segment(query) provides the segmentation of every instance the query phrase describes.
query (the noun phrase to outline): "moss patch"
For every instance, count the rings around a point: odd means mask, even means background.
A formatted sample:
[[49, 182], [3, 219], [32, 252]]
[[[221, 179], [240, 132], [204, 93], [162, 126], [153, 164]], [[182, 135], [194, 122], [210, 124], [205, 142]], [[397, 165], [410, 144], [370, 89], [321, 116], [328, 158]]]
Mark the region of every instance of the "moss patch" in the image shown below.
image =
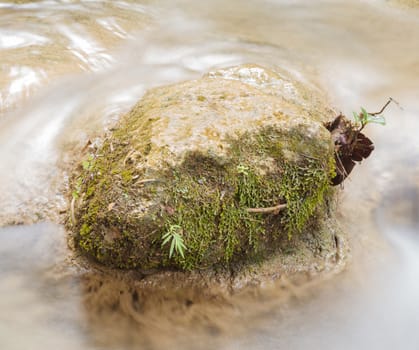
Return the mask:
[[[77, 243], [81, 249], [101, 262], [123, 268], [139, 268], [147, 270], [152, 268], [173, 267], [189, 270], [219, 266], [226, 267], [263, 258], [279, 249], [285, 237], [289, 238], [307, 228], [314, 229], [321, 218], [331, 191], [329, 183], [334, 169], [333, 154], [329, 145], [306, 137], [306, 131], [302, 128], [285, 133], [274, 128], [267, 128], [255, 134], [247, 133], [230, 139], [227, 157], [218, 159], [212, 155], [189, 151], [178, 167], [168, 166], [168, 170], [161, 172], [155, 169], [152, 178], [146, 178], [129, 158], [122, 135], [129, 134], [120, 130], [105, 142], [102, 148], [94, 157], [89, 156], [89, 166], [84, 166], [81, 174], [75, 182], [84, 199], [77, 211], [75, 227]], [[179, 253], [169, 260], [168, 246], [161, 247], [161, 238], [171, 225], [179, 225], [186, 248], [184, 259]], [[275, 206], [280, 202], [287, 203], [287, 208], [277, 215], [271, 214], [249, 213], [246, 209]], [[111, 152], [112, 156], [103, 157], [106, 152]], [[144, 148], [148, 143], [143, 139]]]
[[[181, 167], [173, 171], [171, 185], [168, 189], [168, 204], [173, 210], [173, 214], [167, 218], [167, 225], [178, 225], [182, 227], [185, 243], [188, 248], [184, 259], [179, 256], [175, 259], [176, 266], [186, 269], [219, 265], [227, 266], [265, 257], [278, 249], [285, 236], [289, 238], [309, 227], [312, 231], [321, 219], [328, 199], [332, 193], [329, 183], [334, 169], [333, 156], [326, 147], [310, 140], [303, 141], [302, 130], [286, 135], [271, 128], [254, 135], [247, 134], [237, 139], [231, 141], [232, 162], [221, 164], [209, 156], [194, 153], [188, 154]], [[273, 207], [280, 202], [287, 203], [287, 208], [279, 214], [248, 213], [247, 208]], [[296, 160], [292, 163], [284, 155], [284, 143], [294, 143], [299, 146], [294, 149]], [[265, 164], [255, 164], [254, 159], [262, 154], [266, 159]], [[314, 158], [312, 150], [321, 153], [321, 158]], [[300, 148], [310, 152], [311, 156], [298, 152]], [[174, 264], [167, 260], [166, 264]]]

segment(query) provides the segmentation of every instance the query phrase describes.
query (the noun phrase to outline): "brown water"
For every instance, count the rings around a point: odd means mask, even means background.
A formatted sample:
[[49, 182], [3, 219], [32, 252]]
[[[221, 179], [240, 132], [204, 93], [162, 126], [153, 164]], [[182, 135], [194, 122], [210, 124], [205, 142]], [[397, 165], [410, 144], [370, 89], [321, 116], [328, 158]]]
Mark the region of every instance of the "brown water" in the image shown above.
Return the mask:
[[[248, 62], [287, 69], [316, 88], [326, 91], [335, 107], [349, 116], [362, 105], [371, 112], [377, 109], [391, 96], [399, 101], [403, 110], [394, 105], [386, 111], [387, 127], [371, 126], [367, 131], [377, 144], [373, 156], [355, 170], [342, 195], [342, 221], [352, 238], [353, 261], [343, 274], [313, 287], [303, 289], [280, 282], [232, 298], [217, 298], [216, 294], [195, 295], [196, 291], [170, 293], [164, 298], [150, 295], [120, 276], [98, 271], [92, 272], [73, 269], [66, 245], [66, 234], [60, 226], [48, 222], [0, 229], [0, 349], [160, 349], [164, 348], [203, 349], [264, 349], [275, 348], [298, 349], [417, 349], [419, 345], [417, 330], [419, 323], [419, 239], [417, 235], [419, 211], [419, 139], [416, 135], [419, 126], [419, 10], [387, 1], [324, 1], [294, 0], [212, 1], [206, 2], [157, 0], [141, 1], [46, 1], [0, 1], [0, 223], [47, 221], [66, 205], [60, 191], [66, 180], [60, 169], [69, 162], [72, 153], [92, 139], [132, 105], [149, 87], [196, 77], [213, 68]], [[198, 303], [190, 304], [188, 292]]]

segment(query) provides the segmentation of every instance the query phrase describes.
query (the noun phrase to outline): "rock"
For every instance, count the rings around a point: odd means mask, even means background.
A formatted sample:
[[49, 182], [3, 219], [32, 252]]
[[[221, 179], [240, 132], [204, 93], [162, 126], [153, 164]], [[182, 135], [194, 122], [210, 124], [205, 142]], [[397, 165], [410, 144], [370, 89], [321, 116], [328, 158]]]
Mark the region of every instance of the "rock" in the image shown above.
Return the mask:
[[[209, 73], [200, 79], [157, 88], [150, 90], [119, 123], [93, 152], [87, 156], [73, 178], [72, 201], [68, 224], [74, 234], [76, 246], [89, 256], [106, 265], [150, 271], [167, 267], [189, 270], [208, 268], [228, 268], [272, 256], [297, 236], [316, 237], [327, 217], [329, 199], [332, 195], [330, 180], [334, 174], [334, 150], [330, 134], [322, 124], [334, 117], [334, 113], [328, 108], [324, 98], [312, 88], [288, 78], [284, 74], [255, 65], [243, 65]], [[274, 207], [281, 203], [287, 205], [284, 209], [265, 213], [253, 212], [248, 209]], [[174, 246], [183, 243], [185, 248]], [[162, 243], [167, 236], [167, 244]]]

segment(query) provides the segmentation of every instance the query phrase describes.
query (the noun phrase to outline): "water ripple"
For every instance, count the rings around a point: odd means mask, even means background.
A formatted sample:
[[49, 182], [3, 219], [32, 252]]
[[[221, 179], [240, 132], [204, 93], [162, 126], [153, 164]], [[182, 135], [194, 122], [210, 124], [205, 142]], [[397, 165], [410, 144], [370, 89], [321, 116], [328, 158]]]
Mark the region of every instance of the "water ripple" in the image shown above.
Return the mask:
[[48, 43], [49, 39], [39, 35], [22, 31], [15, 31], [4, 29], [0, 29], [0, 49], [10, 49], [19, 48], [32, 45], [42, 45]]

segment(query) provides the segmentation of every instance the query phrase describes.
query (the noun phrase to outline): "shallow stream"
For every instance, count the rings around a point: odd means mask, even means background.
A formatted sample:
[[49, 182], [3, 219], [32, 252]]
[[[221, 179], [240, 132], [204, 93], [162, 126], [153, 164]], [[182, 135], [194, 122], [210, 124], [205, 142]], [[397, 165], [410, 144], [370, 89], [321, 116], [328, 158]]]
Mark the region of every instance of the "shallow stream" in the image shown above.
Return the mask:
[[[232, 0], [199, 2], [188, 0], [0, 1], [0, 225], [0, 324], [0, 349], [159, 349], [168, 348], [195, 349], [419, 349], [419, 343], [419, 151], [419, 1], [351, 0], [252, 0], [246, 1]], [[67, 208], [61, 191], [67, 180], [62, 171], [71, 161], [73, 154], [109, 126], [151, 87], [198, 77], [212, 68], [248, 62], [287, 69], [314, 87], [327, 92], [333, 106], [348, 116], [361, 106], [372, 112], [380, 109], [390, 96], [397, 100], [403, 109], [393, 104], [386, 110], [387, 126], [368, 126], [366, 133], [375, 141], [376, 149], [372, 156], [355, 169], [341, 194], [341, 222], [351, 239], [352, 257], [346, 270], [338, 276], [304, 288], [293, 286], [284, 299], [284, 291], [279, 284], [266, 285], [245, 295], [193, 305], [163, 304], [158, 299], [151, 313], [142, 311], [141, 298], [122, 278], [73, 271], [63, 227], [49, 222], [57, 219], [50, 214]]]

